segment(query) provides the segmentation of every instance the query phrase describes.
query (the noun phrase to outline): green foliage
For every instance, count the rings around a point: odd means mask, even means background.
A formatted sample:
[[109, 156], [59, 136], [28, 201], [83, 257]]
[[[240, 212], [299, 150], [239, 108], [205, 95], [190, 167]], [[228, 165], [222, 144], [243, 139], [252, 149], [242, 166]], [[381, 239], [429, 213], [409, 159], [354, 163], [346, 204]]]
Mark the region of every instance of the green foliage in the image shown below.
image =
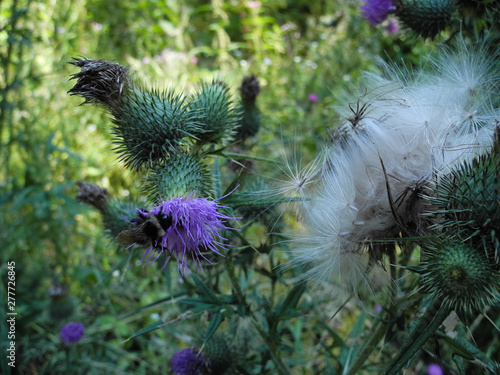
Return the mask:
[[[381, 28], [373, 29], [361, 17], [355, 3], [262, 0], [255, 8], [242, 1], [166, 1], [144, 0], [131, 2], [87, 0], [44, 2], [6, 0], [0, 3], [0, 188], [1, 299], [7, 308], [7, 260], [16, 263], [16, 311], [21, 317], [16, 328], [16, 370], [1, 361], [1, 373], [78, 374], [164, 374], [170, 371], [170, 359], [177, 350], [195, 343], [221, 359], [221, 366], [243, 374], [330, 373], [372, 374], [395, 356], [394, 331], [406, 331], [428, 301], [416, 293], [416, 277], [402, 269], [396, 273], [398, 296], [367, 300], [363, 309], [351, 302], [331, 321], [330, 317], [341, 303], [331, 290], [310, 293], [304, 284], [294, 285], [294, 271], [283, 271], [288, 244], [280, 231], [291, 222], [279, 205], [294, 202], [288, 198], [251, 199], [255, 192], [270, 188], [266, 182], [230, 165], [238, 153], [254, 167], [278, 158], [285, 152], [282, 140], [299, 139], [306, 159], [314, 155], [340, 117], [333, 108], [365, 70], [376, 70], [375, 59], [379, 55], [416, 64], [423, 54], [433, 54], [434, 43], [413, 40], [407, 31], [393, 37]], [[136, 215], [137, 210], [167, 196], [176, 196], [194, 190], [207, 197], [220, 197], [240, 183], [240, 189], [220, 202], [246, 218], [240, 232], [223, 234], [234, 247], [222, 257], [208, 259], [214, 264], [179, 281], [175, 266], [142, 268], [135, 265], [142, 252], [117, 246], [114, 239]], [[437, 330], [438, 348], [427, 342], [414, 358], [411, 367], [422, 374], [424, 365], [437, 357], [446, 369], [455, 369], [454, 357], [464, 358], [465, 371], [475, 368], [465, 361], [478, 358], [494, 371], [499, 351], [500, 335], [478, 318], [474, 324], [450, 329], [459, 336], [452, 338]], [[85, 56], [112, 62], [135, 74], [110, 95], [107, 84], [98, 87], [105, 95], [91, 100], [111, 111], [115, 125], [97, 108], [77, 106], [81, 103], [67, 94], [75, 67], [67, 64], [72, 56]], [[75, 181], [90, 181], [109, 190], [105, 206], [94, 205], [98, 212], [78, 202]], [[251, 73], [257, 77], [261, 90], [257, 103], [242, 103], [243, 126], [239, 128], [240, 110], [232, 92]], [[70, 320], [85, 324], [85, 338], [67, 348], [59, 336], [59, 329]], [[238, 150], [217, 148], [229, 146], [232, 132], [250, 128]], [[418, 264], [418, 248], [408, 245], [400, 255], [412, 264]], [[489, 235], [474, 236], [489, 243], [495, 224], [475, 217]], [[67, 285], [67, 294], [56, 298], [50, 294], [54, 285]], [[499, 9], [482, 2], [476, 10], [495, 16]], [[2, 350], [6, 343], [6, 316], [2, 314], [0, 329]], [[489, 24], [485, 21], [470, 29], [481, 35]], [[470, 185], [471, 181], [465, 170], [455, 176]], [[498, 306], [488, 311], [498, 326]], [[497, 174], [492, 161], [484, 173], [489, 176]], [[121, 161], [118, 165], [109, 145], [113, 142]], [[486, 200], [480, 204], [486, 206], [490, 188], [479, 191]], [[235, 353], [229, 366], [221, 354]], [[419, 325], [413, 332], [436, 332]], [[312, 92], [320, 99], [314, 104], [307, 99]], [[381, 313], [374, 312], [374, 304], [384, 305]], [[153, 88], [132, 82], [155, 82]], [[150, 194], [150, 203], [136, 197]], [[205, 81], [194, 94], [194, 84]], [[121, 165], [134, 169], [127, 173]], [[470, 334], [478, 345], [471, 345]], [[171, 177], [162, 174], [168, 168]]]

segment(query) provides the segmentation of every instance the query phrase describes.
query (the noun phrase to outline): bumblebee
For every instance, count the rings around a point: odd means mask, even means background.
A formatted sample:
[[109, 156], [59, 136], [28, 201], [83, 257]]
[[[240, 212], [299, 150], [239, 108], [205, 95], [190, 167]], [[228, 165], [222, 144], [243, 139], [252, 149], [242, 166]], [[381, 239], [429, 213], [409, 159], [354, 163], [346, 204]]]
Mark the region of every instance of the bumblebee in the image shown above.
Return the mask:
[[166, 230], [172, 226], [172, 220], [171, 216], [162, 214], [150, 215], [144, 214], [140, 212], [138, 217], [132, 219], [129, 229], [122, 231], [116, 236], [115, 241], [119, 244], [126, 246], [138, 245], [145, 246], [150, 244], [154, 247], [156, 247]]

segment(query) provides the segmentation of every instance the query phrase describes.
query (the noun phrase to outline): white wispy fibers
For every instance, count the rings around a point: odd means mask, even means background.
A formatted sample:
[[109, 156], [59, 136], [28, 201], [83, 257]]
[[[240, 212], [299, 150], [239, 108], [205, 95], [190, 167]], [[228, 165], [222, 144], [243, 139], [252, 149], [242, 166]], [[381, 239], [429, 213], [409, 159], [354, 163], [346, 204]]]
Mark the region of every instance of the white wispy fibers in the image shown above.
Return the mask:
[[355, 293], [373, 283], [372, 274], [375, 269], [383, 269], [383, 252], [389, 247], [379, 242], [384, 239], [424, 235], [429, 227], [429, 216], [420, 215], [430, 209], [421, 194], [431, 194], [438, 178], [463, 161], [469, 160], [491, 146], [493, 131], [500, 118], [499, 79], [500, 68], [498, 62], [489, 56], [483, 46], [468, 50], [463, 40], [455, 51], [444, 47], [439, 57], [432, 59], [426, 70], [408, 71], [389, 64], [385, 64], [385, 75], [366, 74], [364, 83], [366, 87], [362, 96], [349, 104], [343, 112], [346, 120], [333, 135], [333, 145], [328, 153], [315, 188], [308, 193], [308, 200], [301, 203], [303, 212], [302, 231], [293, 237], [292, 261], [304, 271], [299, 277], [317, 282], [339, 282]]

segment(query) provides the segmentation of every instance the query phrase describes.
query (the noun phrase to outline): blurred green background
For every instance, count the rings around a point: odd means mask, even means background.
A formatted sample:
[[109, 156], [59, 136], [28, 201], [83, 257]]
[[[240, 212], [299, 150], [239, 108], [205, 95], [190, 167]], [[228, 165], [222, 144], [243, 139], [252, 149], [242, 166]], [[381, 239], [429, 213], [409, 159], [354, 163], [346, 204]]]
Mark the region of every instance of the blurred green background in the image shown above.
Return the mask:
[[[175, 275], [165, 275], [155, 266], [149, 270], [135, 265], [140, 253], [125, 252], [104, 235], [97, 212], [76, 201], [76, 181], [87, 181], [103, 186], [115, 197], [140, 196], [140, 178], [118, 164], [111, 150], [109, 117], [97, 107], [78, 107], [82, 100], [66, 94], [73, 84], [68, 78], [78, 70], [66, 63], [73, 57], [99, 58], [130, 66], [137, 81], [152, 87], [185, 89], [206, 78], [221, 77], [236, 91], [243, 77], [253, 74], [258, 78], [262, 90], [257, 102], [262, 113], [261, 131], [252, 142], [261, 145], [299, 136], [304, 155], [313, 155], [340, 119], [335, 109], [347, 95], [363, 95], [363, 90], [356, 83], [363, 71], [376, 70], [376, 58], [403, 60], [409, 65], [418, 64], [422, 56], [435, 50], [436, 41], [425, 42], [401, 31], [392, 36], [383, 25], [375, 28], [362, 19], [357, 1], [264, 0], [260, 1], [174, 0], [103, 1], [93, 0], [14, 1], [5, 0], [0, 3], [0, 267], [4, 294], [8, 261], [15, 261], [16, 283], [16, 371], [22, 374], [65, 373], [65, 364], [71, 350], [78, 350], [78, 373], [105, 374], [165, 374], [170, 372], [169, 358], [197, 331], [197, 326], [185, 321], [127, 341], [136, 332], [160, 318], [167, 320], [177, 319], [182, 310], [169, 300], [153, 309], [136, 310], [171, 293], [177, 280]], [[69, 320], [82, 321], [87, 333], [78, 348], [67, 348], [59, 338], [59, 330]], [[314, 373], [307, 351], [292, 366], [299, 373]], [[4, 315], [0, 322], [0, 340], [5, 346], [8, 326]], [[57, 318], [57, 310], [63, 305], [72, 310], [68, 320]], [[2, 355], [2, 374], [11, 371]], [[271, 151], [266, 157], [277, 158], [280, 153]], [[318, 96], [316, 103], [309, 100], [310, 93]], [[2, 294], [1, 303], [6, 305], [7, 297]], [[58, 294], [58, 288], [68, 291]]]

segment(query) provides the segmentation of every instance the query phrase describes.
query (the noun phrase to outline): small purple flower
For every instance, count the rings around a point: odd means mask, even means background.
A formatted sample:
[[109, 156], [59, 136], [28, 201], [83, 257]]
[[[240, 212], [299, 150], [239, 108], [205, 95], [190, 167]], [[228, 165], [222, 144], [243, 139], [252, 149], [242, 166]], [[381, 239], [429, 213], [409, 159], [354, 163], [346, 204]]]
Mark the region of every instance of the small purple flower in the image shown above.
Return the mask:
[[70, 322], [65, 325], [61, 328], [60, 335], [61, 339], [67, 344], [71, 344], [76, 342], [80, 340], [84, 335], [84, 326], [81, 324], [77, 322]]
[[318, 97], [315, 93], [311, 93], [310, 95], [309, 93], [308, 99], [310, 103], [316, 103], [318, 101]]
[[362, 12], [365, 19], [370, 23], [375, 26], [381, 23], [386, 19], [388, 14], [390, 10], [395, 10], [396, 8], [391, 0], [361, 0], [361, 4], [360, 8]]
[[212, 201], [202, 198], [193, 198], [189, 196], [185, 198], [175, 198], [162, 202], [150, 212], [141, 210], [139, 212], [146, 217], [153, 215], [160, 218], [166, 224], [162, 224], [162, 234], [146, 249], [140, 262], [148, 263], [152, 259], [151, 264], [155, 262], [162, 253], [166, 252], [167, 258], [162, 269], [166, 266], [173, 253], [177, 260], [178, 271], [182, 275], [189, 274], [187, 261], [190, 257], [195, 263], [197, 268], [202, 270], [201, 263], [202, 259], [212, 264], [201, 252], [208, 250], [220, 255], [218, 248], [226, 250], [231, 245], [225, 245], [222, 241], [227, 240], [220, 235], [223, 230], [238, 230], [224, 225], [228, 219], [240, 219], [221, 214], [218, 209], [227, 207], [219, 205], [218, 200], [225, 197]]
[[399, 26], [397, 22], [393, 20], [390, 20], [386, 28], [386, 29], [389, 33], [393, 35], [397, 33], [399, 29]]
[[206, 360], [204, 354], [200, 351], [195, 348], [186, 348], [176, 352], [171, 359], [172, 363], [172, 369], [175, 375], [200, 375], [208, 372], [209, 361]]
[[437, 364], [430, 364], [427, 369], [427, 374], [430, 375], [443, 375], [443, 371], [439, 365]]

